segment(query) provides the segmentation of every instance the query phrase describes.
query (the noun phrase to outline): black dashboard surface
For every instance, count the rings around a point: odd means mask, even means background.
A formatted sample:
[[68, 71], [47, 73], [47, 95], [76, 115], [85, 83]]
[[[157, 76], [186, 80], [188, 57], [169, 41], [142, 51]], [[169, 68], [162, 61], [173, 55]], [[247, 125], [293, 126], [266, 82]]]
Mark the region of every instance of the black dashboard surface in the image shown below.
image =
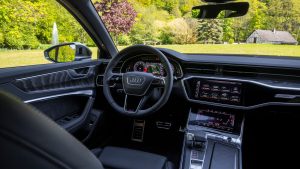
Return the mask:
[[160, 48], [161, 51], [167, 54], [175, 57], [184, 62], [199, 63], [206, 63], [227, 64], [241, 65], [256, 66], [261, 66], [274, 67], [287, 68], [291, 68], [300, 69], [300, 59], [293, 57], [271, 56], [264, 56], [242, 55], [231, 55], [209, 54], [184, 54], [168, 49], [164, 49]]
[[[174, 82], [177, 94], [192, 103], [245, 110], [274, 105], [300, 106], [300, 59], [290, 57], [268, 56], [231, 55], [183, 54], [172, 50], [159, 48], [167, 56], [174, 68], [175, 80]], [[220, 85], [216, 87], [238, 87], [243, 90], [239, 95], [228, 92], [218, 91], [214, 92], [215, 89], [209, 89], [209, 92], [201, 98], [196, 98], [192, 95], [198, 94], [200, 97], [201, 93], [195, 93], [195, 84], [193, 79], [199, 80], [202, 86], [205, 81], [218, 81], [222, 83], [228, 83], [239, 84], [237, 86]], [[156, 67], [158, 71], [148, 73], [157, 73], [162, 76], [164, 73], [160, 73], [163, 68], [156, 59], [145, 54], [146, 58], [143, 56], [128, 58], [120, 63], [117, 69], [118, 72], [135, 71], [135, 63], [138, 67], [139, 60], [143, 62], [143, 65], [147, 65], [152, 67]], [[144, 71], [141, 67], [139, 71]]]
[[[169, 57], [177, 61], [183, 69], [183, 77], [180, 79], [185, 97], [190, 102], [199, 104], [241, 109], [253, 109], [266, 106], [275, 105], [300, 105], [300, 59], [288, 57], [267, 56], [217, 55], [183, 54], [167, 49], [159, 49]], [[220, 88], [228, 88], [231, 90], [234, 88], [241, 88], [239, 93], [233, 93], [232, 91], [224, 91]], [[196, 91], [196, 88], [200, 88], [205, 90]], [[211, 88], [204, 89], [206, 84]], [[215, 83], [208, 84], [208, 81], [211, 81]]]

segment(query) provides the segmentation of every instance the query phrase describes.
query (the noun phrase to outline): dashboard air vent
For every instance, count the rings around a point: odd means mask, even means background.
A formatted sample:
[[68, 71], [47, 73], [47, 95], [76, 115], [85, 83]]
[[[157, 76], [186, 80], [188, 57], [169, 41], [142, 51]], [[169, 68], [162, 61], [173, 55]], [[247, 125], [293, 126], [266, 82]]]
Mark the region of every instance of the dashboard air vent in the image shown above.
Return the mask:
[[292, 78], [299, 78], [300, 76], [300, 69], [278, 68], [274, 67], [270, 67], [252, 66], [253, 67], [242, 65], [228, 65], [205, 63], [201, 63], [197, 64], [193, 63], [188, 63], [184, 64], [186, 74], [187, 73], [197, 74], [208, 75], [220, 75], [236, 77], [271, 77]]
[[210, 64], [185, 64], [184, 66], [187, 73], [192, 73], [203, 74], [214, 75], [218, 73], [219, 69], [220, 68], [216, 65]]
[[256, 77], [258, 73], [258, 70], [256, 68], [250, 67], [237, 66], [233, 66], [223, 65], [221, 69], [222, 75], [230, 76], [234, 76], [241, 77], [239, 76], [246, 77]]
[[222, 73], [223, 75], [232, 76], [254, 77], [260, 76], [279, 77], [300, 77], [300, 70], [280, 68], [268, 67], [255, 67], [237, 66], [231, 66], [225, 65], [223, 66], [222, 67]]

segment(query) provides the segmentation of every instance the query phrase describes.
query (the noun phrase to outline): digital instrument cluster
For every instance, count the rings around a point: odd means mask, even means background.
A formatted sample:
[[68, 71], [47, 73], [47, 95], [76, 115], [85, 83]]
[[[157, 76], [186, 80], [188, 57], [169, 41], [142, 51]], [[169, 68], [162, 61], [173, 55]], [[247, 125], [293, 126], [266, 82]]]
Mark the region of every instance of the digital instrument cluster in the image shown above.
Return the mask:
[[[123, 73], [124, 72], [128, 72], [135, 71], [151, 73], [154, 75], [159, 76], [166, 76], [166, 72], [164, 66], [157, 57], [153, 56], [143, 56], [141, 57], [137, 57], [133, 59], [125, 61], [121, 69]], [[172, 70], [175, 77], [179, 78], [183, 76], [182, 70], [179, 64], [176, 62], [172, 60], [170, 60]]]
[[[136, 71], [151, 73], [155, 75], [162, 76], [166, 76], [166, 73], [164, 67], [161, 63], [153, 62], [147, 62], [139, 61], [134, 64], [133, 70]], [[172, 70], [174, 73], [174, 67], [175, 66], [171, 65], [172, 66]]]

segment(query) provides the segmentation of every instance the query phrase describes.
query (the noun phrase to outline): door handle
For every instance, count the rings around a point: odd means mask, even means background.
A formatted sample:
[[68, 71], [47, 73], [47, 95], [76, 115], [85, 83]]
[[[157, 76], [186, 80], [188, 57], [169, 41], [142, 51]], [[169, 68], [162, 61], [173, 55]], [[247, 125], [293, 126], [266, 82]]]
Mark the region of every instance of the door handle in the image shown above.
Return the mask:
[[84, 78], [88, 76], [90, 71], [90, 69], [88, 66], [87, 68], [83, 68], [75, 69], [68, 70], [69, 73], [71, 77], [75, 79], [80, 78]]

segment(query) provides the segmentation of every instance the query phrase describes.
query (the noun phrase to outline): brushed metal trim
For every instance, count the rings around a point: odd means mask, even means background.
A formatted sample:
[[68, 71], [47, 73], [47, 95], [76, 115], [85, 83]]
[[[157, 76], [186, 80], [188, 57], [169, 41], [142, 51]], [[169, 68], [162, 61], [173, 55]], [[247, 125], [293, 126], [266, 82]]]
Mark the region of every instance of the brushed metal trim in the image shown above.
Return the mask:
[[41, 101], [47, 100], [60, 97], [67, 96], [81, 95], [86, 96], [92, 96], [93, 94], [93, 90], [83, 90], [81, 91], [73, 92], [60, 94], [54, 95], [43, 97], [38, 98], [29, 100], [25, 100], [24, 103], [29, 103]]

